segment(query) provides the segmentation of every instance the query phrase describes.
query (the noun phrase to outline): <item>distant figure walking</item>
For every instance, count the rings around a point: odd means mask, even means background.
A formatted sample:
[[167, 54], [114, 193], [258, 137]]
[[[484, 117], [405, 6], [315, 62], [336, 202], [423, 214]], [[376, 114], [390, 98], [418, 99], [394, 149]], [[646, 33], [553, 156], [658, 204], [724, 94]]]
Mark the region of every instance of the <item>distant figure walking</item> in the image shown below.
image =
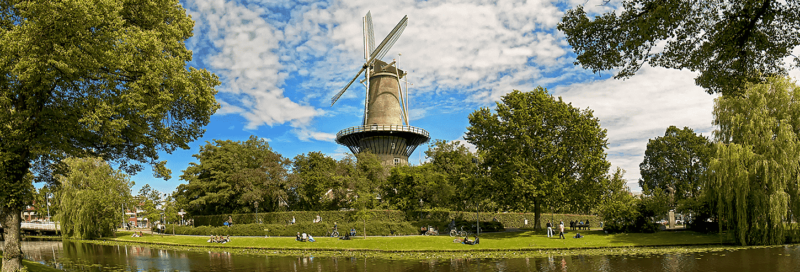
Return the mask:
[[550, 238], [553, 236], [552, 225], [549, 219], [546, 225], [547, 233], [547, 237]]
[[559, 225], [560, 231], [560, 237], [561, 239], [565, 239], [564, 232], [564, 226], [563, 222]]

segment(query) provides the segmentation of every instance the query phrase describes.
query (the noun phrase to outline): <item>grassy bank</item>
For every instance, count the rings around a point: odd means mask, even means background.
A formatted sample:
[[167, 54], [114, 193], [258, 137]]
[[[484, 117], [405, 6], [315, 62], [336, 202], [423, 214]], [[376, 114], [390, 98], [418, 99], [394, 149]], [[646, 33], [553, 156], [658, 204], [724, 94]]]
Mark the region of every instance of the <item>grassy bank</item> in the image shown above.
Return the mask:
[[[53, 268], [47, 266], [39, 263], [23, 259], [23, 264], [26, 269], [30, 272], [36, 272], [40, 271], [43, 272], [60, 271], [60, 270]], [[2, 251], [0, 251], [0, 259], [2, 259]], [[2, 269], [2, 262], [0, 262], [0, 269]]]
[[[562, 239], [548, 238], [541, 232], [528, 231], [522, 232], [487, 233], [482, 235], [480, 245], [473, 246], [453, 243], [453, 238], [446, 236], [401, 236], [357, 238], [347, 241], [324, 237], [314, 237], [318, 242], [296, 242], [293, 237], [233, 237], [232, 242], [224, 244], [207, 244], [208, 236], [170, 236], [150, 235], [134, 238], [123, 232], [113, 241], [139, 243], [148, 243], [164, 245], [200, 247], [290, 250], [335, 251], [339, 250], [356, 251], [400, 252], [435, 251], [449, 252], [464, 251], [525, 251], [547, 249], [588, 249], [628, 247], [725, 244], [729, 242], [717, 234], [705, 234], [693, 232], [662, 232], [646, 234], [637, 233], [621, 234], [606, 234], [601, 231], [580, 232], [586, 237], [579, 239], [572, 238]], [[574, 231], [567, 236], [574, 235]]]

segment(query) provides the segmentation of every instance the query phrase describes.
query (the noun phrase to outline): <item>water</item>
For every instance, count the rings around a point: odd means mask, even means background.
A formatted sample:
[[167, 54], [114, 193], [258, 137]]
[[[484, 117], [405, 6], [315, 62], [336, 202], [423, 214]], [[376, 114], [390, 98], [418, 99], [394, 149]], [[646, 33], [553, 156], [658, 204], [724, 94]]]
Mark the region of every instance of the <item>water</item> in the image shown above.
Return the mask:
[[757, 248], [728, 251], [695, 253], [615, 256], [553, 256], [545, 258], [419, 260], [398, 260], [367, 258], [333, 257], [284, 257], [235, 254], [220, 252], [205, 252], [153, 249], [141, 246], [111, 246], [69, 241], [23, 241], [23, 250], [27, 259], [69, 271], [319, 271], [373, 271], [384, 272], [409, 271], [620, 271], [800, 271], [800, 246], [795, 245], [767, 248]]

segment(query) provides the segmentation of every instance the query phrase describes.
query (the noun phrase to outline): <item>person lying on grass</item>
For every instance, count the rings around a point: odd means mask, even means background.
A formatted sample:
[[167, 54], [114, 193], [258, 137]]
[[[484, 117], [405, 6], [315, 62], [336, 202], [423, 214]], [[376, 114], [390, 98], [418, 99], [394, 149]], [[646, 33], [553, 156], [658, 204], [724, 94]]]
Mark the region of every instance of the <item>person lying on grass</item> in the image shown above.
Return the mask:
[[346, 233], [345, 236], [341, 237], [338, 238], [341, 240], [351, 240], [350, 235], [349, 233]]
[[575, 233], [577, 234], [572, 238], [583, 238], [584, 236], [579, 233]]

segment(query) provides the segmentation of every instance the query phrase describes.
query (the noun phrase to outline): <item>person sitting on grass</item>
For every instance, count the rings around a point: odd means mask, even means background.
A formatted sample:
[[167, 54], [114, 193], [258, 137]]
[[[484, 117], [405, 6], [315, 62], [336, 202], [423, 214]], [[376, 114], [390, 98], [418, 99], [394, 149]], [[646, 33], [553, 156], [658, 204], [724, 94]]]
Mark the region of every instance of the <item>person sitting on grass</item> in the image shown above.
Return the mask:
[[309, 234], [308, 237], [308, 241], [311, 242], [316, 242], [314, 238]]
[[576, 235], [572, 238], [583, 238], [584, 236], [583, 237], [580, 233], [576, 233]]
[[140, 237], [137, 235], [139, 234], [135, 232], [130, 236], [135, 238], [136, 237]]
[[213, 235], [211, 235], [209, 239], [208, 241], [207, 239], [207, 243], [211, 243], [215, 242], [215, 239]]
[[229, 235], [226, 237], [226, 241], [228, 242], [231, 242], [231, 239]]
[[304, 242], [308, 240], [308, 236], [310, 236], [305, 233], [302, 233], [301, 237], [301, 241]]
[[296, 241], [302, 241], [302, 240], [301, 236], [299, 232], [297, 232], [296, 239]]
[[468, 236], [465, 236], [462, 242], [462, 244], [471, 244], [471, 241], [468, 240]]
[[476, 234], [474, 237], [474, 241], [473, 245], [475, 245], [479, 244], [479, 238]]
[[356, 235], [356, 231], [355, 228], [351, 228], [350, 232], [350, 236], [354, 236]]
[[341, 237], [338, 238], [341, 240], [351, 240], [350, 235], [349, 233], [346, 233], [345, 236]]

